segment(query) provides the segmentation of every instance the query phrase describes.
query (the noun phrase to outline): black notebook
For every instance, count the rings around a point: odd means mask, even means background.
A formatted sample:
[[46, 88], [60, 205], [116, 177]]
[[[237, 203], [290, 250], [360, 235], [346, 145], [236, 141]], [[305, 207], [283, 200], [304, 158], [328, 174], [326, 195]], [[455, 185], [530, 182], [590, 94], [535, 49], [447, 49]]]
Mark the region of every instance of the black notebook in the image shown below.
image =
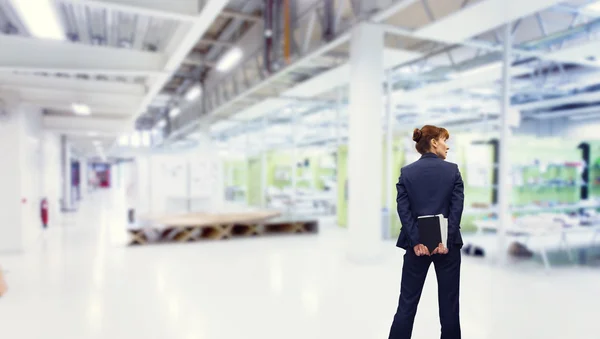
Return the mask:
[[418, 228], [420, 240], [420, 243], [426, 246], [431, 254], [442, 242], [447, 248], [446, 240], [447, 242], [447, 219], [444, 218], [443, 215], [436, 215], [434, 216], [424, 216], [418, 218]]

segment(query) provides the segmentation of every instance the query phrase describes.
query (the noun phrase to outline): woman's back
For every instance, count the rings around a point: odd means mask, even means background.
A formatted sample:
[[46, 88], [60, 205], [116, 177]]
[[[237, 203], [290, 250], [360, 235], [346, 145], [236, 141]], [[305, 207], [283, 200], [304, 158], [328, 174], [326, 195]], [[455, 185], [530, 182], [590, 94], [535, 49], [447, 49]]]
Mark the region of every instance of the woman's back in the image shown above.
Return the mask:
[[411, 208], [416, 216], [444, 214], [448, 218], [448, 212], [450, 199], [458, 170], [457, 165], [445, 161], [432, 154], [425, 154], [421, 159], [409, 165], [402, 169], [403, 182], [411, 203]]
[[443, 160], [433, 153], [425, 153], [419, 160], [402, 168], [397, 188], [398, 194], [397, 198], [398, 212], [403, 226], [396, 246], [406, 249], [412, 247], [416, 234], [416, 220], [420, 216], [443, 214], [449, 220], [449, 228], [453, 236], [449, 238], [449, 247], [455, 245], [462, 247], [463, 242], [459, 231], [463, 205], [463, 182], [457, 165]]

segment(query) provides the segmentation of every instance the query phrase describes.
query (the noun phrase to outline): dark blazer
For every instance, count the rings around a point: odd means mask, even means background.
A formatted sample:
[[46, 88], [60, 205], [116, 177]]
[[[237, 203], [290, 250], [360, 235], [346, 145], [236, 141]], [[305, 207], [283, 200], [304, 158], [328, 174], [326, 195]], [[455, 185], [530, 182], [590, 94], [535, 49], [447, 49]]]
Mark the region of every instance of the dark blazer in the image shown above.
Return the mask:
[[463, 243], [460, 231], [460, 226], [464, 203], [464, 186], [460, 172], [457, 165], [446, 161], [431, 153], [426, 153], [417, 161], [402, 168], [400, 177], [397, 186], [397, 210], [402, 224], [402, 228], [397, 242], [397, 246], [404, 249], [409, 249], [420, 243], [417, 226], [417, 220], [419, 216], [443, 214], [448, 220], [448, 249], [461, 248]]

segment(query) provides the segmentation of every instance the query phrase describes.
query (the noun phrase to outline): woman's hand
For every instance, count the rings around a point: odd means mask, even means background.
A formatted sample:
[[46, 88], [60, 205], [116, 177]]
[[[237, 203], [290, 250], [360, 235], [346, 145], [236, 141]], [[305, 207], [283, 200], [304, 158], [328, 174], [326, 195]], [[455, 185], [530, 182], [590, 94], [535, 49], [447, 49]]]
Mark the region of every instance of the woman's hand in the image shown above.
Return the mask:
[[432, 254], [446, 254], [448, 253], [448, 249], [445, 247], [443, 243], [440, 243], [436, 249], [434, 250]]
[[417, 256], [423, 256], [425, 255], [430, 256], [430, 254], [428, 248], [422, 244], [417, 244], [419, 245], [414, 246], [414, 251]]

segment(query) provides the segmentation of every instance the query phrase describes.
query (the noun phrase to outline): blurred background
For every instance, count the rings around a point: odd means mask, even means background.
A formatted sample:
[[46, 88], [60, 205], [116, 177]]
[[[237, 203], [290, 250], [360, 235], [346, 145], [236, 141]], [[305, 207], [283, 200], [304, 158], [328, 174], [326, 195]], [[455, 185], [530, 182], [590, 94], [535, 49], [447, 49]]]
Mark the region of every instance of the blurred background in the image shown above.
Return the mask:
[[[450, 130], [448, 161], [457, 163], [465, 183], [465, 206], [461, 226], [465, 245], [462, 250], [461, 321], [465, 338], [592, 338], [599, 330], [597, 304], [600, 271], [600, 0], [0, 0], [0, 150], [5, 159], [0, 169], [0, 266], [10, 291], [0, 299], [0, 334], [14, 338], [386, 338], [396, 309], [404, 250], [394, 247], [401, 225], [396, 212], [396, 183], [402, 167], [420, 159], [412, 140], [413, 129], [430, 123]], [[429, 273], [417, 315], [413, 339], [439, 337], [436, 272]]]

